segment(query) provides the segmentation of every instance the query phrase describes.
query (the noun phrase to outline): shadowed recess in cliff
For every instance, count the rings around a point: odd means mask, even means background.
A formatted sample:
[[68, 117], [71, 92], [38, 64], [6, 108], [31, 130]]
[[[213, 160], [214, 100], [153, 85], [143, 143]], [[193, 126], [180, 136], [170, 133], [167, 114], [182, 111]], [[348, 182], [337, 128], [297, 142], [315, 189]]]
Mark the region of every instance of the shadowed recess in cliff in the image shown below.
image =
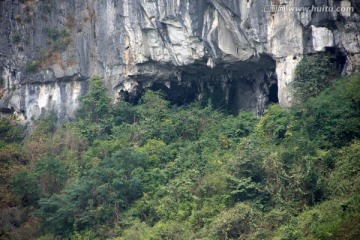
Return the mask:
[[173, 70], [174, 74], [166, 78], [144, 79], [140, 76], [134, 76], [134, 80], [140, 85], [130, 91], [120, 90], [120, 96], [123, 100], [136, 103], [143, 93], [147, 90], [162, 91], [170, 102], [179, 105], [188, 104], [197, 100], [207, 103], [210, 100], [215, 107], [225, 108], [231, 111], [247, 110], [252, 112], [257, 115], [261, 115], [270, 102], [274, 103], [278, 103], [277, 90], [277, 81], [275, 73], [275, 61], [267, 55], [261, 55], [248, 61], [229, 64], [220, 64], [210, 68], [204, 62], [194, 64]]
[[339, 48], [333, 47], [329, 47], [325, 48], [325, 53], [329, 54], [331, 63], [334, 65], [335, 69], [334, 69], [336, 74], [340, 75], [344, 71], [344, 67], [346, 64], [346, 56], [343, 51]]

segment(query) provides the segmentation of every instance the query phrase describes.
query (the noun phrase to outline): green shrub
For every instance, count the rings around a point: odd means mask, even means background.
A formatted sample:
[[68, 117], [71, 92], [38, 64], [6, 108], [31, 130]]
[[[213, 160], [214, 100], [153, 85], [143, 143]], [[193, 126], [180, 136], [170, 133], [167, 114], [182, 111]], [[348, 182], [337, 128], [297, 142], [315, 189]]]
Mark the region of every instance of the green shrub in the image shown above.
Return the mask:
[[90, 88], [86, 95], [83, 96], [81, 100], [82, 100], [83, 104], [80, 110], [81, 116], [93, 122], [98, 122], [109, 112], [110, 106], [110, 98], [106, 96], [106, 89], [103, 84], [103, 80], [98, 76], [94, 76], [91, 80]]
[[351, 88], [360, 84], [360, 76], [349, 78], [343, 78], [335, 81], [332, 87], [328, 88], [316, 98], [309, 99], [304, 108], [303, 109], [302, 124], [310, 137], [310, 139], [317, 143], [319, 146], [328, 148], [335, 146], [339, 147], [347, 143], [353, 139], [360, 136], [360, 110], [358, 97], [360, 94], [358, 87]]
[[25, 71], [28, 73], [34, 73], [38, 70], [39, 66], [39, 62], [37, 61], [30, 61], [29, 63], [28, 61], [25, 67]]
[[310, 97], [316, 96], [323, 90], [327, 87], [330, 86], [336, 74], [335, 67], [331, 60], [330, 55], [325, 53], [317, 53], [319, 54], [308, 55], [303, 58], [296, 68], [295, 74], [294, 85], [294, 94], [295, 98], [303, 102], [307, 100]]
[[275, 143], [279, 143], [285, 138], [290, 122], [290, 113], [287, 109], [283, 108], [278, 105], [270, 105], [268, 109], [266, 110], [264, 115], [260, 120], [257, 126], [256, 130], [260, 135], [261, 136], [265, 137], [275, 142]]
[[328, 190], [332, 196], [346, 196], [350, 194], [360, 192], [360, 141], [356, 140], [350, 145], [342, 148], [338, 151], [334, 157], [335, 166], [336, 170], [331, 173], [331, 177], [328, 182]]
[[91, 169], [75, 183], [71, 185], [60, 193], [49, 198], [43, 198], [39, 201], [40, 205], [38, 212], [39, 217], [42, 219], [44, 226], [56, 234], [64, 236], [74, 231], [82, 231], [90, 228], [99, 230], [103, 224], [111, 224], [115, 217], [141, 196], [142, 192], [142, 186], [137, 169], [141, 168], [146, 161], [143, 154], [134, 152], [130, 149], [120, 149], [110, 157], [105, 159]]
[[350, 76], [349, 76], [348, 80], [346, 83], [345, 92], [346, 90], [346, 95], [352, 100], [354, 104], [354, 107], [357, 111], [360, 107], [360, 74], [355, 74]]
[[64, 30], [61, 30], [57, 28], [49, 27], [44, 29], [46, 30], [45, 31], [48, 37], [53, 40], [57, 40], [59, 38], [64, 34]]
[[21, 198], [21, 202], [22, 206], [27, 206], [36, 204], [39, 198], [39, 189], [36, 178], [35, 174], [28, 170], [22, 170], [12, 176], [13, 192]]
[[55, 3], [55, 1], [53, 0], [45, 0], [44, 2], [45, 10], [50, 13], [54, 7]]
[[49, 197], [54, 194], [60, 192], [63, 188], [67, 179], [67, 175], [65, 167], [63, 162], [53, 156], [48, 157], [40, 160], [36, 162], [35, 167], [35, 174], [37, 178], [41, 194], [45, 197]]
[[47, 34], [48, 38], [48, 42], [52, 48], [52, 50], [58, 50], [62, 51], [66, 50], [67, 47], [71, 41], [72, 40], [69, 33], [64, 29], [62, 29], [51, 27], [47, 27], [49, 28], [45, 28], [45, 33]]
[[15, 41], [13, 42], [17, 44], [21, 41], [21, 37], [19, 33], [16, 33], [12, 35], [12, 40]]
[[135, 221], [131, 226], [124, 230], [124, 231], [121, 238], [117, 238], [114, 240], [147, 240], [154, 239], [154, 235], [153, 231], [146, 223], [142, 222]]
[[8, 118], [0, 118], [0, 139], [6, 142], [7, 143], [12, 143], [21, 141], [24, 137], [24, 136], [19, 125], [18, 125], [12, 121], [14, 119]]
[[160, 221], [153, 227], [153, 231], [154, 239], [175, 240], [190, 239], [190, 235], [191, 231], [185, 226], [176, 222], [162, 222]]
[[258, 212], [245, 203], [241, 203], [230, 209], [222, 212], [219, 216], [215, 218], [213, 222], [210, 224], [208, 232], [212, 239], [226, 240], [229, 239], [249, 239], [248, 235], [252, 232], [255, 227], [254, 223], [255, 223], [256, 219], [258, 216]]
[[46, 134], [53, 133], [55, 132], [57, 128], [58, 118], [57, 114], [55, 112], [51, 111], [51, 112], [38, 118], [35, 122], [36, 126], [36, 130], [35, 131]]

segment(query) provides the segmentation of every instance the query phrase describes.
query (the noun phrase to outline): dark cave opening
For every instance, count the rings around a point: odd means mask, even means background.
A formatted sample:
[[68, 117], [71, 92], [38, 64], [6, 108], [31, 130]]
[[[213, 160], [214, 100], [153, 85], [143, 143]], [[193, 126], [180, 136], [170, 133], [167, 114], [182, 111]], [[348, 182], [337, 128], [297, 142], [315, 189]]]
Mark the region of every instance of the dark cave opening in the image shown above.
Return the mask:
[[270, 86], [269, 91], [268, 97], [269, 99], [269, 103], [277, 103], [279, 102], [278, 95], [278, 87], [277, 83], [275, 83]]
[[275, 71], [275, 62], [269, 55], [262, 55], [255, 60], [243, 62], [238, 62], [228, 65], [223, 65], [219, 64], [213, 68], [206, 67], [206, 64], [195, 64], [181, 68], [170, 70], [177, 74], [166, 78], [146, 79], [140, 78], [135, 81], [139, 84], [134, 91], [130, 93], [120, 90], [120, 97], [124, 100], [136, 104], [143, 94], [148, 90], [157, 91], [161, 91], [169, 102], [178, 106], [190, 104], [196, 100], [205, 105], [210, 102], [213, 107], [218, 109], [222, 109], [231, 113], [236, 113], [242, 110], [253, 112], [256, 115], [262, 115], [269, 103], [278, 103], [278, 89]]
[[325, 50], [325, 52], [329, 54], [331, 63], [334, 65], [335, 69], [334, 69], [337, 75], [341, 75], [347, 60], [346, 54], [344, 54], [341, 50], [341, 49], [333, 47], [326, 47]]
[[155, 91], [160, 91], [165, 94], [165, 98], [173, 104], [181, 106], [182, 105], [188, 104], [195, 101], [197, 96], [194, 86], [185, 86], [181, 85], [171, 82], [164, 83], [162, 82], [154, 82], [150, 88], [150, 90]]
[[1, 109], [0, 107], [0, 112], [3, 114], [11, 114], [15, 111], [14, 110], [11, 106], [11, 108], [3, 107]]
[[[159, 91], [163, 92], [167, 100], [176, 105], [186, 105], [198, 100], [205, 104], [210, 101], [214, 107], [224, 109], [235, 113], [241, 110], [251, 111], [260, 116], [270, 103], [279, 103], [278, 90], [279, 92], [275, 71], [275, 62], [270, 56], [264, 55], [256, 61], [241, 62], [226, 66], [219, 65], [212, 69], [202, 65], [192, 65], [180, 70], [180, 76], [164, 80], [162, 79], [156, 80], [146, 87], [141, 87], [141, 95], [147, 90]], [[340, 75], [342, 72], [346, 63], [346, 56], [339, 48], [329, 47], [324, 50], [330, 55], [331, 61], [335, 67], [336, 75]], [[261, 98], [266, 99], [261, 102]], [[139, 95], [135, 100], [140, 98]]]

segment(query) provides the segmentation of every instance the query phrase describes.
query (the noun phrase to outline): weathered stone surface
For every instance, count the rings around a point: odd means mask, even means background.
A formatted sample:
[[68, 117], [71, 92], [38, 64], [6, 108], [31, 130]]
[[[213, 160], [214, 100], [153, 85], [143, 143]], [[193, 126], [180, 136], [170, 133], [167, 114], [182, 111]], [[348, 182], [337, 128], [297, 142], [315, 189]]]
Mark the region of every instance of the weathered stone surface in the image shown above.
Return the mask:
[[[291, 105], [292, 97], [291, 84], [296, 66], [305, 54], [326, 50], [330, 47], [342, 52], [347, 58], [343, 73], [359, 72], [360, 38], [359, 1], [294, 0], [110, 0], [39, 1], [35, 0], [2, 0], [0, 4], [0, 75], [4, 79], [0, 94], [0, 108], [11, 109], [28, 120], [48, 111], [56, 111], [61, 119], [70, 118], [79, 105], [79, 97], [86, 92], [89, 78], [95, 74], [102, 76], [111, 96], [116, 102], [119, 98], [136, 99], [147, 88], [161, 88], [178, 99], [198, 99], [215, 93], [222, 94], [222, 101], [236, 109], [243, 108], [260, 115], [269, 102], [269, 87], [278, 82], [278, 99], [283, 106]], [[289, 7], [307, 7], [325, 5], [332, 7], [354, 7], [355, 12], [313, 12], [304, 10], [290, 11]], [[270, 5], [285, 7], [285, 11], [266, 11]]]
[[312, 31], [312, 41], [313, 47], [315, 51], [323, 51], [327, 48], [325, 47], [333, 47], [334, 45], [334, 36], [331, 30], [328, 29], [324, 27], [320, 27], [318, 28], [312, 25], [311, 27]]

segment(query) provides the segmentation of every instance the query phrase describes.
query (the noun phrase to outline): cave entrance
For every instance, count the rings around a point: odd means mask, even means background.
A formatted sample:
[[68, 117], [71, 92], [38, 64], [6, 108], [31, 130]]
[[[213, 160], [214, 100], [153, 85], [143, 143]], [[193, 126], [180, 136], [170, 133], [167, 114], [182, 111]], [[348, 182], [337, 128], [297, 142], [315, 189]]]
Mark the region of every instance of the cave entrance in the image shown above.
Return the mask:
[[205, 63], [199, 63], [184, 67], [168, 70], [174, 73], [165, 79], [161, 78], [151, 79], [145, 79], [140, 77], [134, 80], [138, 83], [135, 97], [131, 97], [123, 93], [125, 99], [138, 99], [143, 95], [146, 90], [161, 91], [172, 104], [179, 105], [189, 104], [195, 101], [199, 101], [205, 105], [210, 101], [213, 106], [233, 113], [237, 113], [241, 110], [250, 111], [257, 115], [262, 115], [264, 111], [270, 103], [278, 103], [278, 89], [275, 71], [276, 63], [269, 55], [263, 55], [245, 62], [236, 62], [229, 65], [223, 65], [219, 64], [213, 68], [209, 68]]
[[11, 108], [3, 107], [1, 108], [0, 109], [0, 113], [5, 114], [11, 114], [15, 111], [14, 110], [11, 106]]
[[278, 87], [277, 83], [275, 83], [271, 85], [269, 89], [268, 100], [269, 98], [269, 103], [277, 103], [279, 102], [278, 95]]
[[186, 85], [174, 83], [175, 82], [165, 82], [167, 83], [159, 82], [154, 82], [150, 88], [149, 89], [153, 91], [160, 91], [165, 94], [166, 99], [172, 103], [173, 104], [177, 105], [181, 105], [188, 104], [197, 100], [197, 94], [196, 87], [195, 85], [194, 87], [192, 83], [187, 83]]
[[346, 63], [347, 59], [346, 55], [341, 51], [341, 49], [334, 47], [326, 47], [324, 51], [330, 55], [330, 60], [333, 65], [335, 68], [335, 72], [337, 75], [341, 75]]

